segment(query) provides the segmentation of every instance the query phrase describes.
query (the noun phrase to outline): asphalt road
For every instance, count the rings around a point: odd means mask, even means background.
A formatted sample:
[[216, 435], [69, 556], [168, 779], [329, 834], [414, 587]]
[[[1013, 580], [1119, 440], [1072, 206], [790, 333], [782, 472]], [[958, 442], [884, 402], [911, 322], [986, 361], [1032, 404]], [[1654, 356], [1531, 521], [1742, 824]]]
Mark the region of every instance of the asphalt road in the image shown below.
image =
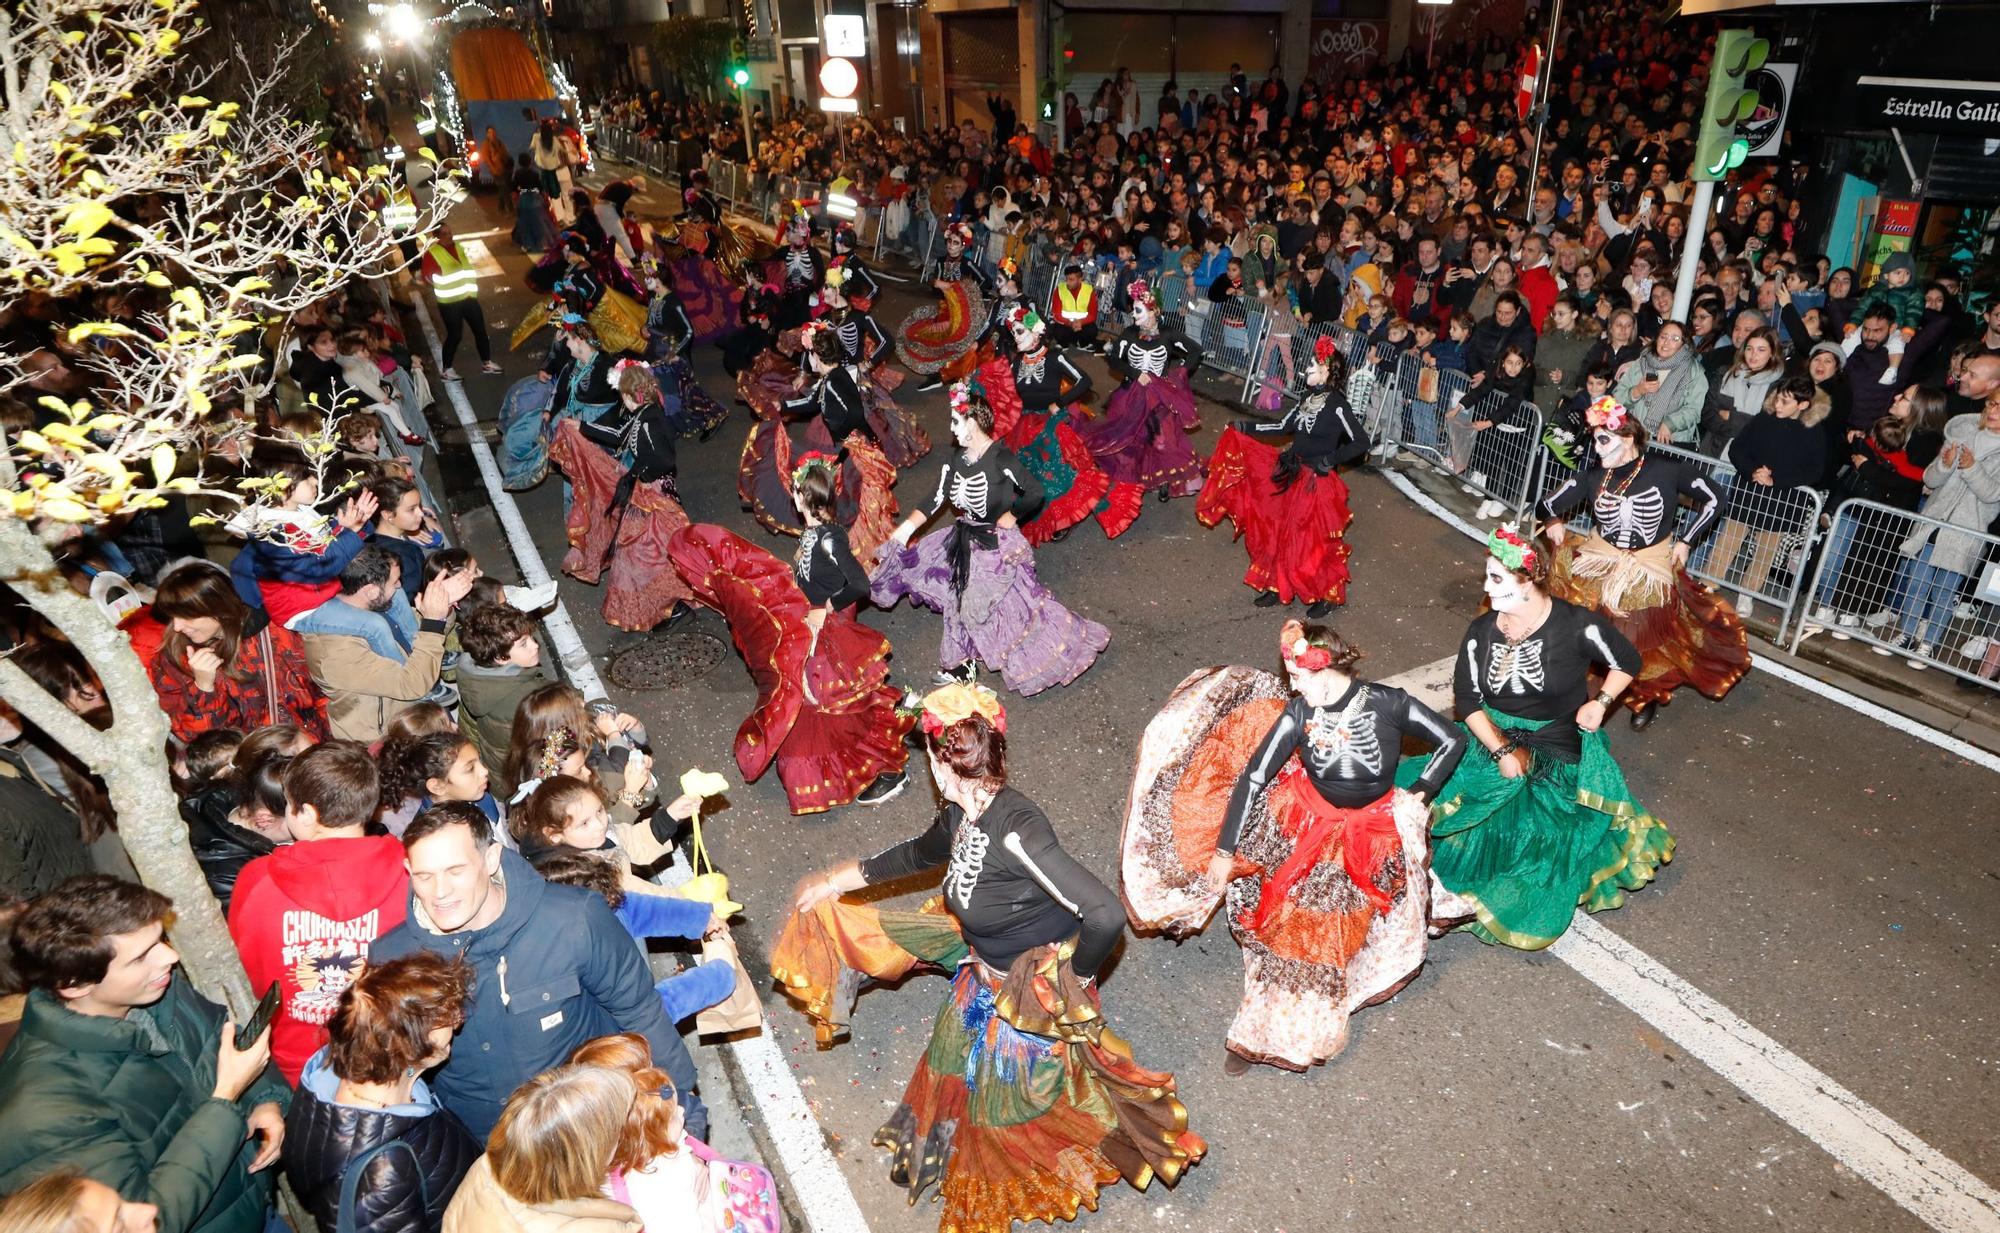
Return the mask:
[[[1129, 937], [1104, 986], [1108, 1014], [1145, 1063], [1173, 1070], [1210, 1155], [1173, 1191], [1107, 1191], [1092, 1227], [1297, 1232], [1323, 1228], [1513, 1230], [1904, 1230], [1925, 1224], [1563, 962], [1449, 937], [1433, 944], [1427, 969], [1392, 1003], [1360, 1014], [1346, 1054], [1309, 1074], [1223, 1075], [1222, 1033], [1240, 995], [1240, 957], [1222, 926], [1184, 944]], [[1675, 831], [1679, 853], [1655, 884], [1600, 921], [1987, 1183], [1998, 1182], [2000, 867], [1991, 839], [2000, 799], [1992, 773], [1758, 673], [1717, 706], [1689, 696], [1643, 735], [1615, 728], [1613, 746], [1641, 799]], [[1149, 504], [1132, 532], [1110, 543], [1091, 524], [1037, 554], [1041, 577], [1065, 603], [1112, 628], [1111, 649], [1076, 685], [1009, 705], [1013, 782], [1045, 807], [1068, 849], [1109, 881], [1137, 737], [1175, 683], [1195, 669], [1228, 661], [1274, 667], [1278, 613], [1253, 607], [1228, 529], [1202, 529], [1189, 499]], [[1354, 591], [1335, 621], [1381, 678], [1444, 658], [1477, 607], [1477, 547], [1412, 505], [1375, 474], [1351, 474]], [[873, 1229], [886, 1233], [935, 1229], [934, 1209], [907, 1206], [868, 1139], [894, 1106], [946, 988], [940, 978], [918, 978], [862, 997], [849, 1043], [817, 1053], [800, 1014], [771, 1004], [770, 1022]], [[794, 819], [771, 775], [736, 789], [708, 832], [746, 910], [739, 928], [753, 971], [799, 877], [923, 829], [933, 804], [922, 782], [886, 806]], [[698, 765], [736, 777], [729, 744], [754, 695], [734, 650], [683, 688], [613, 689], [649, 726], [663, 773]], [[733, 470], [749, 421], [740, 407], [710, 442], [681, 446], [680, 485], [687, 510], [787, 556], [794, 541], [766, 536], [737, 505]], [[525, 306], [524, 267], [487, 196], [461, 205], [457, 233], [486, 243], [507, 272], [481, 284], [498, 347]], [[902, 683], [920, 685], [935, 667], [938, 618], [906, 607], [866, 618], [892, 640]], [[596, 590], [564, 580], [563, 597], [593, 651], [607, 657], [649, 642], [601, 624]], [[504, 360], [507, 378], [479, 378], [468, 346], [459, 358], [477, 414], [490, 422], [507, 385], [540, 363], [540, 340]], [[520, 498], [550, 566], [564, 550], [556, 484]], [[488, 516], [473, 508], [459, 523], [483, 556], [506, 560]], [[909, 394], [936, 442], [947, 442], [943, 396]], [[711, 393], [734, 399], [715, 353], [703, 351], [695, 366]], [[893, 287], [876, 314], [891, 329], [918, 299]], [[1197, 447], [1205, 449], [1231, 411], [1209, 404]], [[933, 475], [921, 464], [898, 485], [907, 507]], [[710, 1050], [702, 1050], [711, 1103], [726, 1104]], [[704, 612], [695, 627], [729, 644], [723, 622]]]

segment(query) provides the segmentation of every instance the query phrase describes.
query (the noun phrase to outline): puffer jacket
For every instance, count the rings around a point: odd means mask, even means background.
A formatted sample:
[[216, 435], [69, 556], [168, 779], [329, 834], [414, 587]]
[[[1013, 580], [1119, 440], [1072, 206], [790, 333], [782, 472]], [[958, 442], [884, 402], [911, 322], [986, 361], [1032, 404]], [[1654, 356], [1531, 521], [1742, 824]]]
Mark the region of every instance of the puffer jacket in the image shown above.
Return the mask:
[[371, 1109], [335, 1103], [338, 1080], [323, 1048], [308, 1061], [287, 1120], [283, 1159], [285, 1175], [322, 1230], [335, 1229], [342, 1186], [350, 1163], [376, 1145], [401, 1143], [371, 1157], [358, 1184], [352, 1209], [357, 1233], [434, 1233], [442, 1227], [444, 1214], [469, 1169], [482, 1153], [481, 1146], [453, 1114], [439, 1106], [423, 1081], [417, 1081], [410, 1103], [386, 1109]]
[[218, 1045], [225, 1018], [223, 1008], [204, 1000], [178, 971], [159, 1001], [117, 1020], [74, 1013], [43, 989], [29, 993], [19, 1033], [0, 1057], [0, 1193], [9, 1193], [57, 1167], [70, 1166], [118, 1191], [127, 1200], [157, 1205], [161, 1233], [262, 1233], [275, 1171], [247, 1171], [263, 1141], [246, 1139], [246, 1113], [261, 1103], [289, 1104], [291, 1092], [272, 1067], [233, 1102], [214, 1098]]
[[263, 835], [235, 824], [230, 817], [238, 803], [234, 788], [225, 784], [203, 790], [181, 801], [180, 812], [189, 829], [189, 841], [209, 888], [226, 914], [240, 873], [251, 860], [275, 852], [275, 845]]

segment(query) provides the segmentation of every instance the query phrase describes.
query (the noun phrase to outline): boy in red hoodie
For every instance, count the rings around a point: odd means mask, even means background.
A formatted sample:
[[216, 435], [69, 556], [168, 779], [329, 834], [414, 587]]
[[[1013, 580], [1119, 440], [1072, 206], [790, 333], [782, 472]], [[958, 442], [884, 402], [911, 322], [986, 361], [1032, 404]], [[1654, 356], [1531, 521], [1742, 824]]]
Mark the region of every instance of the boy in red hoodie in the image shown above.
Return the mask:
[[335, 740], [308, 749], [293, 761], [285, 774], [286, 827], [295, 842], [249, 862], [238, 877], [227, 922], [254, 989], [260, 993], [277, 981], [282, 999], [271, 1037], [272, 1060], [294, 1086], [307, 1060], [328, 1040], [325, 1028], [345, 990], [364, 970], [372, 942], [401, 924], [407, 913], [408, 880], [401, 843], [392, 836], [367, 836], [363, 829], [376, 812], [379, 794], [378, 771], [364, 744]]

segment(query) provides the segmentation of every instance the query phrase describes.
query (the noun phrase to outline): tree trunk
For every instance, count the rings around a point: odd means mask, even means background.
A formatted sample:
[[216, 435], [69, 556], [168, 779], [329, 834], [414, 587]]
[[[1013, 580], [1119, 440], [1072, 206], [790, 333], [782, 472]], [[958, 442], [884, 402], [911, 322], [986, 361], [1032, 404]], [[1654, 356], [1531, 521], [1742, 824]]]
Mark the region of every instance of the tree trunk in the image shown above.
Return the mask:
[[204, 994], [228, 1006], [240, 1022], [254, 1009], [255, 999], [220, 908], [195, 859], [170, 776], [167, 748], [170, 728], [149, 678], [129, 640], [88, 598], [73, 591], [38, 536], [18, 519], [0, 517], [0, 578], [69, 640], [98, 676], [114, 720], [108, 730], [93, 729], [9, 660], [0, 659], [0, 696], [80, 759], [104, 781], [116, 816], [119, 835], [143, 883], [174, 900], [175, 914], [170, 933], [188, 976]]

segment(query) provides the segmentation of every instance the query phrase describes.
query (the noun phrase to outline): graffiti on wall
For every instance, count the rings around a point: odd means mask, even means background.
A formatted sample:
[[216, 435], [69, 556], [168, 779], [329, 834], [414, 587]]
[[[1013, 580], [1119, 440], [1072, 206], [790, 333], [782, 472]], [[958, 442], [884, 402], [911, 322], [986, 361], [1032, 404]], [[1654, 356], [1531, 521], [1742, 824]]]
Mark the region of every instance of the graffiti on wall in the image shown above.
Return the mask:
[[1367, 20], [1315, 21], [1313, 28], [1308, 73], [1314, 80], [1325, 83], [1360, 74], [1380, 64], [1385, 59], [1388, 30], [1388, 22]]

